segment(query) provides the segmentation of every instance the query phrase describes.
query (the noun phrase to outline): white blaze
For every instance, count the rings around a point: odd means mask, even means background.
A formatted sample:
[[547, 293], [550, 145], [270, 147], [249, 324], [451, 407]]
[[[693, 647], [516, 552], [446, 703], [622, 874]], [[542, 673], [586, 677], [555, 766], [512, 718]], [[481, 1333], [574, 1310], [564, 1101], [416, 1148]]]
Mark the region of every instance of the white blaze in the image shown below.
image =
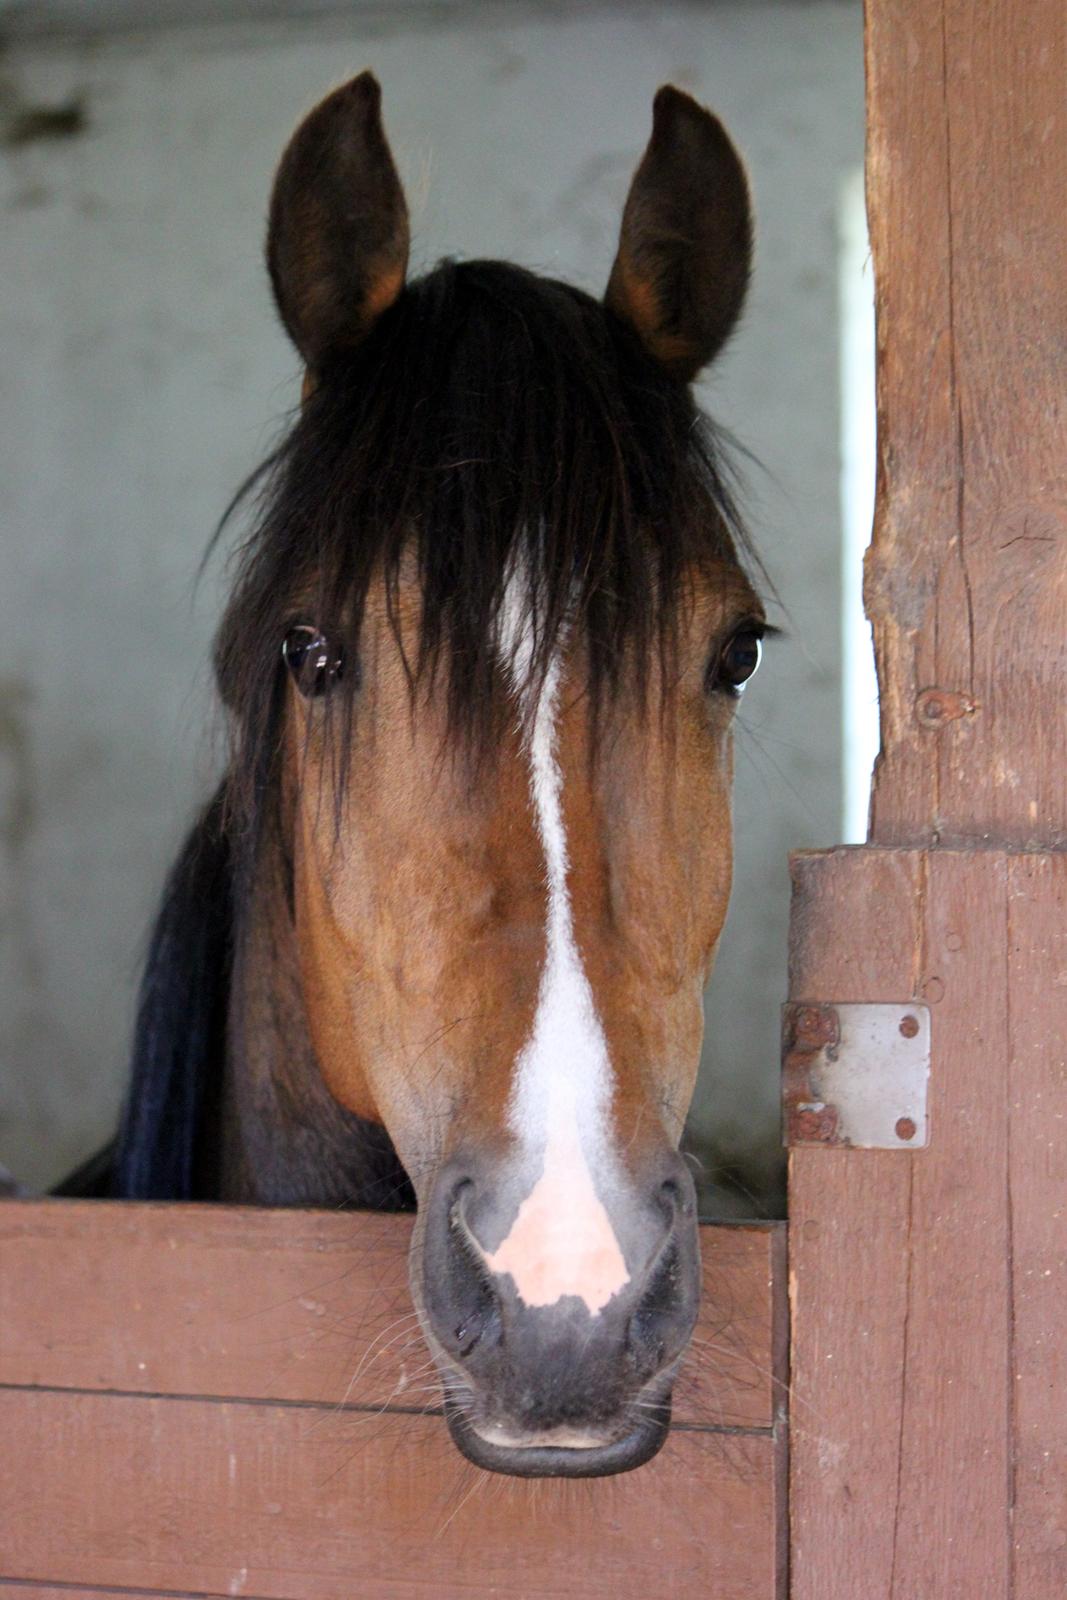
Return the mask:
[[[562, 778], [555, 750], [559, 663], [554, 657], [525, 728], [533, 809], [545, 856], [547, 887], [546, 956], [531, 1035], [517, 1059], [508, 1119], [526, 1158], [541, 1159], [540, 1176], [521, 1204], [508, 1236], [486, 1259], [492, 1271], [510, 1274], [521, 1299], [529, 1306], [548, 1306], [565, 1296], [577, 1296], [595, 1316], [630, 1279], [622, 1251], [594, 1178], [608, 1179], [614, 1166], [608, 1124], [612, 1076], [606, 1041], [575, 940], [567, 880], [568, 858], [561, 803]], [[505, 604], [504, 648], [517, 684], [527, 684], [530, 644], [514, 581]]]

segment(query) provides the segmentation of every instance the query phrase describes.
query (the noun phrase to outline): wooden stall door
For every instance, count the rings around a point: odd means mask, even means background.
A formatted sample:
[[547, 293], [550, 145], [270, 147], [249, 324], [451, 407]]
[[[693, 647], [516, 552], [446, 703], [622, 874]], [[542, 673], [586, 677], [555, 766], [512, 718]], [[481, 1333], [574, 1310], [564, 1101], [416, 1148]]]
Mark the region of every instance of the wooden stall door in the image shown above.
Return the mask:
[[878, 661], [883, 727], [868, 846], [796, 859], [790, 989], [794, 1001], [926, 1002], [933, 1020], [929, 1147], [920, 1151], [796, 1148], [790, 1158], [790, 1275], [792, 1302], [791, 1591], [800, 1600], [1063, 1600], [1067, 1583], [1067, 7], [1059, 0], [867, 0], [868, 194], [878, 309], [879, 494], [865, 587]]
[[1, 1600], [245, 1596], [247, 1600], [552, 1600], [566, 1595], [598, 1600], [784, 1600], [784, 1231], [780, 1225], [702, 1229], [705, 1296], [694, 1352], [676, 1387], [675, 1427], [659, 1457], [638, 1472], [602, 1480], [525, 1482], [484, 1473], [464, 1461], [449, 1440], [429, 1359], [415, 1322], [405, 1273], [411, 1220], [389, 1216], [190, 1206], [8, 1201], [0, 1203], [0, 1591]]

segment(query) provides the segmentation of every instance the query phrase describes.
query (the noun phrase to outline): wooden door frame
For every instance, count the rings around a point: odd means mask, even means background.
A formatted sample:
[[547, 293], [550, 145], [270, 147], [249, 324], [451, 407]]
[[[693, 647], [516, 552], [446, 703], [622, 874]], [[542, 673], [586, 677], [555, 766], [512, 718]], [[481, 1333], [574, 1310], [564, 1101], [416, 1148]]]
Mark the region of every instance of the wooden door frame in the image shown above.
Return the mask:
[[878, 344], [878, 496], [865, 588], [880, 681], [882, 750], [874, 773], [869, 844], [795, 859], [789, 995], [794, 1001], [927, 1002], [932, 1016], [931, 1141], [924, 1151], [795, 1148], [790, 1155], [791, 1415], [791, 1592], [795, 1600], [1054, 1599], [1067, 1590], [1067, 633], [1067, 9], [1059, 0], [866, 0], [868, 206], [876, 281]]

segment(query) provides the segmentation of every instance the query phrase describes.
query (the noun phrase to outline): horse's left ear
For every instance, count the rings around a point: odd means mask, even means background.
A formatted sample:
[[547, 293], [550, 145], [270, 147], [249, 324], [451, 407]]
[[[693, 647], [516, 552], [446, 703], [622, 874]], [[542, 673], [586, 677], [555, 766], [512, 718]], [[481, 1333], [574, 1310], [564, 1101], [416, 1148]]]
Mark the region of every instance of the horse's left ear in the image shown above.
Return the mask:
[[618, 251], [606, 293], [606, 305], [634, 328], [650, 353], [675, 376], [687, 383], [714, 357], [734, 327], [741, 312], [751, 268], [752, 220], [747, 180], [741, 160], [719, 120], [681, 90], [664, 85], [655, 96], [652, 138], [634, 177], [624, 211]]
[[279, 166], [271, 199], [267, 244], [267, 262], [281, 319], [312, 375], [329, 354], [356, 346], [403, 289], [410, 244], [407, 205], [381, 121], [381, 92], [375, 76], [366, 71], [332, 93], [311, 112], [292, 137]]

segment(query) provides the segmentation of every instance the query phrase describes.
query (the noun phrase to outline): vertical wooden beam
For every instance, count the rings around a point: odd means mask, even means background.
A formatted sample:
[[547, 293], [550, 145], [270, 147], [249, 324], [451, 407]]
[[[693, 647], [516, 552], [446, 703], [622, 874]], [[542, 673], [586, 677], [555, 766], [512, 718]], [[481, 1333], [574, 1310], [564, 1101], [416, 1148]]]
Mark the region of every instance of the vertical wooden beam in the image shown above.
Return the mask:
[[[790, 1432], [791, 1596], [798, 1600], [884, 1600], [892, 1570], [908, 1292], [910, 1157], [896, 1153], [829, 1149], [793, 1152], [790, 1159], [791, 1428]], [[890, 1001], [915, 991], [922, 959], [914, 913], [921, 888], [919, 857], [913, 852], [839, 851], [795, 858], [790, 991], [796, 1000], [831, 995], [840, 1002]]]
[[1011, 1261], [1013, 1301], [1012, 1383], [1015, 1454], [1012, 1479], [1014, 1591], [1015, 1600], [1061, 1600], [1067, 1592], [1067, 854], [1017, 857], [1010, 862], [1008, 885], [1008, 968], [1011, 1051], [1009, 1068]]
[[790, 997], [815, 1002], [924, 999], [932, 1008], [931, 1145], [918, 1152], [800, 1149], [791, 1156], [790, 1246], [793, 1313], [791, 1531], [793, 1600], [1053, 1600], [1067, 1589], [1067, 757], [1067, 7], [1060, 0], [867, 0], [868, 198], [877, 284], [879, 359], [879, 493], [865, 588], [878, 657], [883, 747], [875, 775], [870, 846], [797, 861]]
[[793, 1311], [791, 1489], [793, 1600], [953, 1600], [1060, 1600], [1067, 1591], [1067, 1043], [1067, 854], [889, 850], [868, 847], [796, 858], [791, 990], [797, 1000], [924, 999], [932, 1009], [931, 1143], [917, 1153], [798, 1148], [791, 1156], [790, 1285]]
[[884, 851], [867, 848], [799, 859], [797, 874], [791, 990], [797, 999], [926, 1001], [932, 1010], [931, 1146], [917, 1153], [798, 1148], [791, 1156], [791, 1285], [793, 1300], [793, 1600], [1006, 1598], [1010, 1573], [1010, 1311], [1007, 1131], [1007, 858], [1000, 853]]
[[867, 0], [868, 202], [877, 288], [879, 384], [879, 487], [874, 537], [867, 564], [866, 601], [875, 631], [882, 709], [882, 748], [872, 803], [872, 839], [880, 843], [943, 843], [1056, 848], [1067, 842], [1067, 459], [1064, 369], [1067, 358], [1067, 6], [1053, 0]]
[[[934, 748], [927, 729], [918, 727], [914, 713], [919, 689], [938, 682], [935, 596], [944, 561], [943, 547], [955, 525], [960, 464], [952, 392], [949, 166], [945, 109], [945, 41], [941, 0], [866, 0], [867, 151], [866, 170], [868, 220], [876, 281], [878, 451], [875, 532], [865, 560], [865, 606], [873, 628], [880, 697], [881, 753], [876, 763], [870, 834], [881, 842], [927, 842], [939, 800]], [[901, 820], [910, 804], [910, 822]]]
[[931, 1005], [933, 1041], [930, 1102], [932, 1147], [902, 1159], [910, 1169], [904, 1364], [900, 1372], [900, 1444], [894, 1503], [895, 1550], [890, 1595], [897, 1599], [1010, 1596], [1010, 1480], [1012, 1445], [1010, 1422], [1011, 1300], [1007, 1144], [1008, 1047], [1006, 858], [999, 853], [930, 852], [924, 859], [925, 890], [919, 911], [923, 961], [918, 993]]

